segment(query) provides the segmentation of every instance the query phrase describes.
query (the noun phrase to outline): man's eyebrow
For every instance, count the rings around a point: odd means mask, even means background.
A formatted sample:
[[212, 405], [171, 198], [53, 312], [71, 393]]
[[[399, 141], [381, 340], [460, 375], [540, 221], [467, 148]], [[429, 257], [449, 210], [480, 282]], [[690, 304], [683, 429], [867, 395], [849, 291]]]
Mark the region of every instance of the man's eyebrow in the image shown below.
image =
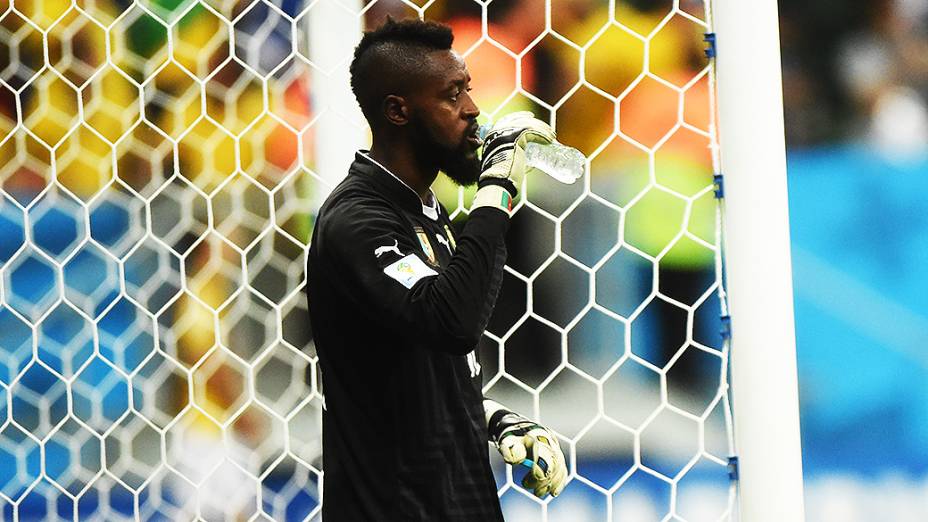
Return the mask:
[[453, 89], [457, 89], [465, 85], [469, 84], [470, 78], [461, 78], [449, 80], [446, 86], [442, 91], [450, 91]]

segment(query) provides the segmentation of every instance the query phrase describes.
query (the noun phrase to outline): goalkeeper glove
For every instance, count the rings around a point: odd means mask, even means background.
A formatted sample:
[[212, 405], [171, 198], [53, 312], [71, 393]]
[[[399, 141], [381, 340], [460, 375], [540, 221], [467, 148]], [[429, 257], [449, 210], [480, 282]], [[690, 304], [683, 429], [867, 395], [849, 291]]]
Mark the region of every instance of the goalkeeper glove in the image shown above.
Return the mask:
[[491, 417], [489, 429], [491, 436], [504, 460], [510, 464], [531, 464], [531, 470], [522, 478], [522, 486], [527, 489], [531, 489], [537, 497], [543, 498], [549, 493], [556, 497], [560, 494], [566, 484], [568, 472], [564, 455], [559, 446], [557, 438], [551, 431], [517, 414], [500, 409]]
[[494, 124], [484, 140], [481, 173], [478, 182], [478, 189], [472, 208], [483, 206], [494, 206], [511, 212], [511, 200], [516, 196], [526, 170], [524, 149], [528, 142], [535, 142], [547, 144], [556, 141], [556, 134], [549, 125], [535, 118], [530, 112], [522, 111], [504, 116]]

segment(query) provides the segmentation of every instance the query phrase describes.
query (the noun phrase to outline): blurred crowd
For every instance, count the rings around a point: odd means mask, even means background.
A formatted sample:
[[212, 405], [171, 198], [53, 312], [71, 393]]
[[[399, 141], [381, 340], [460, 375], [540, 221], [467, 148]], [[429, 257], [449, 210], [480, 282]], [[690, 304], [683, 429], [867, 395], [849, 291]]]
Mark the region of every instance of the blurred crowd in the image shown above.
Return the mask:
[[837, 142], [854, 141], [866, 144], [890, 159], [902, 159], [922, 155], [928, 150], [928, 3], [921, 0], [877, 0], [854, 5], [836, 0], [781, 0], [780, 18], [787, 141], [790, 147], [804, 147]]

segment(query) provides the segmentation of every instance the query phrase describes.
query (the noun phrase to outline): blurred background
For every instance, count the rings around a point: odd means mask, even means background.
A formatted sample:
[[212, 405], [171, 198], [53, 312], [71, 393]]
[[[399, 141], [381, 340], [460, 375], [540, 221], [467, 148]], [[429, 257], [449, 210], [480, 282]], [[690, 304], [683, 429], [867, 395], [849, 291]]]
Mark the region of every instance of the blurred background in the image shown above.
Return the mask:
[[[336, 0], [152, 0], [0, 0], [0, 378], [0, 516], [4, 519], [193, 519], [318, 519], [321, 390], [303, 290], [303, 263], [315, 209], [341, 174], [320, 168], [320, 128], [365, 129], [358, 110], [323, 105], [322, 82], [345, 73], [353, 44], [328, 45], [324, 27], [376, 27], [387, 17], [419, 16], [451, 24], [474, 79], [474, 97], [488, 119], [523, 108], [555, 123], [560, 138], [591, 158], [583, 183], [564, 187], [542, 176], [529, 176], [508, 240], [511, 255], [498, 306], [479, 349], [487, 394], [557, 429], [576, 476], [557, 503], [537, 503], [496, 465], [507, 520], [659, 520], [671, 513], [687, 521], [717, 520], [729, 513], [726, 347], [720, 334], [712, 147], [711, 64], [704, 54], [710, 12], [701, 0], [523, 0], [410, 2], [377, 0], [361, 8]], [[780, 13], [807, 512], [809, 521], [928, 520], [928, 354], [920, 344], [928, 339], [928, 198], [928, 5], [919, 0], [880, 0], [857, 6], [835, 0], [780, 1]], [[440, 181], [435, 192], [461, 223], [472, 193]]]
[[928, 410], [924, 406], [928, 393], [928, 296], [928, 279], [924, 269], [928, 256], [928, 42], [928, 3], [916, 0], [883, 0], [858, 4], [830, 0], [780, 1], [780, 17], [799, 370], [804, 469], [809, 520], [925, 520], [928, 516]]

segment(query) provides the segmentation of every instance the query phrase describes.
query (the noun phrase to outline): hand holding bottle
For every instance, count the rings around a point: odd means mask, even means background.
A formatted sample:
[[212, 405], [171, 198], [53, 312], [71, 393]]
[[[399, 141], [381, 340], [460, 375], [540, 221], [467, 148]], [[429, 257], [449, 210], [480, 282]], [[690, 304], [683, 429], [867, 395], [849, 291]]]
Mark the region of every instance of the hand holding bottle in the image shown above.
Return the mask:
[[[572, 184], [583, 175], [586, 159], [581, 152], [574, 148], [562, 144], [556, 141], [550, 143], [528, 142], [525, 147], [525, 160], [527, 170], [536, 169], [544, 172], [561, 183]], [[478, 136], [481, 140], [485, 139], [494, 124], [488, 123], [481, 126], [478, 132]]]

